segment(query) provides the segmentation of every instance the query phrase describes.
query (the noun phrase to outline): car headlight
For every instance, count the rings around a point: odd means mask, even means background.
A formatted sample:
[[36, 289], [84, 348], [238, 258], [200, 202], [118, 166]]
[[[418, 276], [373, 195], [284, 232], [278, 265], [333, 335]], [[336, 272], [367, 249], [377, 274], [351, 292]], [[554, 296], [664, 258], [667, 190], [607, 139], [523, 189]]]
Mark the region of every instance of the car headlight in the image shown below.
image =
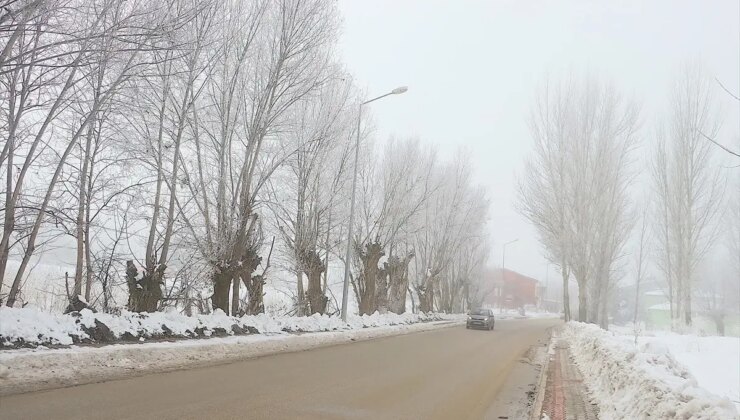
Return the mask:
[[469, 316], [467, 318], [468, 321], [472, 320], [472, 318], [473, 317]]

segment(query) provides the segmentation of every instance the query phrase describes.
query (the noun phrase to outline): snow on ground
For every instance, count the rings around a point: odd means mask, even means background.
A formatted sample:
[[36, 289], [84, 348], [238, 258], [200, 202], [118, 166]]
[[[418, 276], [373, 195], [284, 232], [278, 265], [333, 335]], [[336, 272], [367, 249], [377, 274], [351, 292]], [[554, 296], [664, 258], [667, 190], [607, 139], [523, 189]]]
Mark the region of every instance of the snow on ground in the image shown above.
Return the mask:
[[[85, 346], [73, 346], [63, 349], [20, 349], [0, 351], [0, 396], [15, 393], [122, 378], [133, 376], [222, 363], [288, 351], [299, 351], [324, 346], [442, 328], [461, 322], [464, 318], [459, 316], [445, 316], [449, 320], [421, 323], [388, 325], [369, 328], [344, 329], [340, 331], [294, 334], [285, 333], [259, 334], [218, 338], [185, 340], [170, 342], [153, 342], [145, 344], [116, 344], [99, 347]], [[366, 322], [380, 324], [382, 316], [373, 316], [354, 321], [357, 326]], [[270, 324], [275, 329], [283, 324]], [[300, 326], [310, 325], [310, 320]], [[317, 325], [323, 325], [314, 319]]]
[[[668, 343], [658, 340], [646, 340], [635, 346], [632, 337], [605, 331], [594, 325], [572, 322], [564, 326], [563, 336], [570, 344], [571, 352], [576, 363], [582, 371], [587, 385], [599, 406], [600, 418], [607, 420], [629, 418], [635, 419], [650, 418], [715, 419], [739, 419], [738, 413], [730, 398], [713, 394], [701, 387], [688, 368], [679, 363]], [[738, 375], [737, 370], [730, 372], [731, 366], [722, 365], [721, 369], [710, 375]]]
[[[0, 312], [0, 345], [7, 347], [64, 346], [82, 342], [110, 342], [124, 339], [128, 341], [155, 338], [185, 338], [208, 337], [220, 331], [221, 335], [243, 334], [248, 331], [262, 333], [335, 331], [385, 326], [404, 325], [422, 322], [459, 319], [461, 315], [427, 314], [376, 314], [359, 316], [351, 315], [346, 323], [339, 318], [318, 314], [306, 317], [277, 317], [265, 314], [232, 318], [219, 309], [212, 314], [188, 317], [177, 312], [162, 312], [143, 314], [124, 312], [120, 315], [115, 315], [82, 310], [78, 315], [49, 313], [30, 308], [13, 308], [1, 307]], [[104, 324], [111, 333], [106, 338], [90, 330]]]
[[520, 319], [543, 318], [558, 318], [562, 315], [558, 313], [540, 311], [534, 310], [526, 310], [523, 314], [519, 310], [509, 309], [501, 310], [493, 308], [494, 314], [495, 319]]
[[[699, 386], [717, 395], [726, 397], [733, 401], [736, 407], [740, 412], [740, 337], [700, 336], [693, 334], [679, 334], [663, 331], [648, 331], [640, 334], [638, 338], [638, 346], [642, 348], [666, 347], [679, 363], [688, 369], [697, 381]], [[634, 342], [634, 330], [629, 327], [610, 327], [610, 329], [626, 341]]]
[[[0, 347], [66, 346], [81, 343], [100, 343], [158, 338], [186, 338], [209, 337], [216, 333], [220, 335], [237, 335], [247, 333], [251, 328], [253, 333], [307, 332], [334, 331], [398, 325], [406, 325], [421, 322], [460, 319], [464, 315], [424, 314], [403, 313], [399, 315], [391, 313], [358, 316], [350, 315], [346, 324], [337, 316], [317, 315], [305, 317], [283, 317], [264, 314], [252, 316], [232, 317], [219, 310], [207, 315], [186, 316], [174, 311], [138, 314], [124, 311], [119, 315], [100, 313], [84, 310], [76, 315], [44, 312], [33, 308], [14, 308], [0, 307]], [[497, 319], [507, 319], [557, 317], [557, 314], [529, 311], [523, 316], [517, 311], [505, 311], [494, 314]], [[92, 330], [102, 324], [111, 332], [108, 336]]]

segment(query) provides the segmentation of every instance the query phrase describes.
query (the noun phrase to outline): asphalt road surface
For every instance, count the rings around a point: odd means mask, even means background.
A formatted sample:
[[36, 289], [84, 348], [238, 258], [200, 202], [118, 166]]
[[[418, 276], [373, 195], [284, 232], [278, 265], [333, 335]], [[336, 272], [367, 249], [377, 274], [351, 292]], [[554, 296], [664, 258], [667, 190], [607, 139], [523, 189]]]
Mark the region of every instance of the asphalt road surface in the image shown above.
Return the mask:
[[101, 383], [9, 396], [0, 398], [0, 418], [5, 419], [300, 419], [459, 419], [500, 418], [509, 405], [524, 393], [522, 384], [535, 381], [535, 373], [522, 370], [522, 357], [530, 347], [544, 342], [548, 328], [558, 324], [559, 320], [498, 320], [494, 331], [467, 330], [462, 326], [291, 353], [286, 353], [215, 366], [150, 375]]

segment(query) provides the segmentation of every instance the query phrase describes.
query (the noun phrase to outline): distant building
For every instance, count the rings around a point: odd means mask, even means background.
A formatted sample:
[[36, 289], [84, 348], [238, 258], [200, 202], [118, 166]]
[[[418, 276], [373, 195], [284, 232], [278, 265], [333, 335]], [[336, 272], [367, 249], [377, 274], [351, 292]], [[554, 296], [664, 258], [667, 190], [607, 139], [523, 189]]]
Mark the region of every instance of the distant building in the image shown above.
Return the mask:
[[[723, 297], [715, 294], [706, 295], [695, 291], [692, 295], [693, 329], [709, 334], [717, 334], [735, 336], [740, 336], [740, 308], [731, 304], [723, 312], [722, 320], [724, 331], [720, 332], [717, 327], [717, 322], [712, 313], [716, 306], [715, 300], [720, 301]], [[653, 289], [642, 293], [639, 319], [644, 322], [649, 329], [671, 329], [671, 305], [666, 292], [662, 289]]]
[[540, 298], [542, 289], [539, 285], [539, 281], [535, 279], [511, 270], [505, 269], [502, 274], [502, 269], [489, 270], [486, 274], [486, 282], [490, 282], [492, 286], [484, 301], [486, 306], [491, 307], [509, 309], [517, 309], [527, 306], [541, 306]]

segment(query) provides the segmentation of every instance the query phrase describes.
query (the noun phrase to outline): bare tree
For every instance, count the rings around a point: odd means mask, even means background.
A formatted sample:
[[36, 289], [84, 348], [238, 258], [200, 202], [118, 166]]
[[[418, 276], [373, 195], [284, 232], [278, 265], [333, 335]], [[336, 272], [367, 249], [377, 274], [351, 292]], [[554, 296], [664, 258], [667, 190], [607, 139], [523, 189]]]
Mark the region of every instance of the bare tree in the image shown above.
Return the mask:
[[[126, 2], [107, 0], [98, 5], [88, 4], [79, 7], [83, 12], [75, 16], [82, 22], [66, 22], [62, 34], [70, 34], [71, 40], [60, 44], [74, 52], [60, 54], [63, 56], [68, 55], [72, 61], [61, 66], [67, 72], [62, 74], [67, 77], [59, 90], [50, 92], [52, 103], [29, 146], [25, 161], [18, 176], [11, 200], [11, 206], [16, 204], [21, 191], [24, 177], [36, 156], [36, 150], [44, 137], [47, 130], [63, 110], [62, 105], [75, 104], [72, 93], [81, 79], [75, 76], [85, 62], [95, 60], [94, 49], [94, 40], [104, 36], [111, 36], [120, 41], [120, 53], [121, 59], [105, 88], [92, 102], [83, 102], [79, 104], [85, 109], [83, 118], [70, 131], [68, 136], [60, 141], [60, 149], [55, 151], [58, 156], [55, 167], [45, 192], [40, 200], [37, 213], [24, 247], [25, 251], [21, 263], [9, 292], [7, 303], [11, 307], [15, 302], [23, 276], [36, 247], [36, 242], [49, 205], [68, 159], [74, 147], [87, 131], [89, 126], [102, 108], [108, 105], [115, 97], [124, 83], [138, 68], [143, 51], [150, 49], [150, 40], [161, 32], [161, 26], [168, 21], [159, 18], [168, 13], [168, 7], [144, 2]], [[76, 33], [77, 29], [74, 25], [82, 25], [81, 34]], [[2, 242], [3, 250], [8, 246], [5, 238]], [[65, 9], [62, 14], [67, 17]], [[25, 67], [31, 64], [21, 64]]]
[[[405, 267], [412, 258], [413, 248], [406, 250], [405, 244], [418, 227], [418, 221], [414, 218], [422, 212], [434, 187], [433, 170], [435, 162], [435, 155], [433, 151], [424, 151], [418, 141], [401, 141], [391, 140], [386, 145], [381, 159], [376, 161], [368, 151], [362, 178], [359, 226], [356, 230], [357, 234], [354, 239], [355, 253], [355, 263], [359, 273], [351, 279], [361, 314], [370, 314], [378, 310], [378, 285], [380, 277], [380, 300], [387, 306], [388, 290], [392, 290], [398, 295], [394, 298], [397, 305], [402, 299], [405, 303], [405, 289], [402, 284], [407, 278], [400, 274], [406, 271]], [[390, 265], [387, 271], [383, 271], [379, 264], [382, 258], [388, 256]], [[406, 254], [398, 255], [402, 248]], [[399, 282], [396, 286], [388, 281]], [[393, 276], [389, 278], [385, 277], [392, 272]]]
[[[286, 133], [290, 146], [294, 150], [285, 160], [283, 169], [267, 184], [270, 197], [268, 206], [274, 214], [286, 245], [289, 270], [296, 274], [297, 314], [302, 315], [307, 307], [309, 313], [324, 313], [328, 302], [326, 294], [326, 281], [322, 284], [322, 274], [326, 273], [328, 260], [321, 255], [322, 246], [327, 256], [330, 247], [328, 240], [322, 241], [323, 234], [329, 235], [331, 228], [330, 214], [338, 192], [337, 186], [342, 175], [346, 174], [345, 165], [337, 165], [330, 163], [335, 159], [342, 161], [342, 154], [346, 151], [354, 116], [355, 101], [351, 101], [351, 84], [344, 79], [338, 79], [324, 86], [316, 97], [307, 98], [296, 104], [294, 121]], [[304, 291], [304, 274], [308, 280], [308, 288]]]
[[668, 284], [672, 319], [688, 326], [692, 324], [692, 288], [698, 264], [712, 245], [717, 232], [716, 219], [720, 212], [725, 183], [720, 172], [713, 164], [712, 145], [703, 136], [715, 137], [719, 125], [713, 115], [713, 102], [708, 83], [698, 66], [690, 64], [685, 66], [673, 90], [670, 115], [663, 129], [658, 130], [658, 144], [652, 167], [652, 178], [658, 204], [657, 211], [660, 256], [658, 265]]
[[[629, 171], [631, 151], [634, 145], [639, 111], [635, 104], [622, 100], [612, 87], [591, 79], [580, 82], [568, 81], [556, 87], [553, 94], [547, 85], [533, 110], [532, 134], [535, 139], [535, 151], [520, 186], [520, 211], [535, 224], [543, 244], [554, 262], [560, 264], [563, 274], [564, 301], [567, 302], [567, 282], [571, 272], [579, 283], [579, 320], [599, 323], [605, 327], [607, 323], [607, 305], [610, 288], [614, 285], [615, 263], [620, 258], [631, 227], [629, 223], [630, 206], [627, 189], [632, 178]], [[564, 307], [567, 318], [570, 308]]]
[[573, 100], [567, 93], [571, 86], [567, 85], [556, 85], [553, 92], [549, 83], [544, 86], [531, 110], [530, 123], [530, 132], [534, 141], [534, 151], [531, 158], [526, 162], [524, 173], [518, 184], [519, 196], [518, 209], [535, 227], [551, 262], [561, 268], [563, 287], [563, 309], [566, 322], [571, 319], [570, 303], [568, 282], [570, 277], [569, 259], [571, 242], [568, 231], [567, 199], [566, 195], [568, 178], [567, 169], [570, 165], [567, 142], [572, 134], [570, 110]]
[[649, 215], [647, 210], [641, 215], [639, 235], [636, 257], [635, 256], [636, 270], [635, 295], [633, 319], [633, 324], [635, 339], [635, 344], [637, 344], [638, 330], [638, 317], [640, 304], [639, 300], [640, 296], [640, 289], [643, 278], [645, 275], [647, 259], [649, 258], [647, 247], [649, 241], [648, 220]]
[[[419, 225], [423, 227], [414, 235], [414, 245], [417, 257], [414, 261], [414, 288], [419, 298], [419, 311], [430, 312], [437, 308], [448, 311], [452, 310], [453, 303], [466, 285], [464, 279], [455, 279], [454, 270], [456, 265], [462, 262], [466, 243], [478, 237], [485, 222], [488, 205], [484, 191], [472, 184], [472, 170], [468, 155], [459, 151], [454, 161], [442, 167], [434, 176], [438, 186], [431, 194], [420, 216]], [[438, 303], [434, 304], [436, 296]]]
[[199, 125], [192, 130], [192, 143], [188, 156], [183, 157], [188, 189], [186, 200], [179, 204], [182, 216], [202, 257], [212, 268], [213, 306], [229, 313], [230, 294], [238, 293], [238, 285], [241, 281], [247, 288], [260, 289], [264, 278], [252, 275], [262, 261], [259, 255], [261, 243], [261, 224], [257, 207], [262, 189], [291, 152], [278, 137], [290, 120], [290, 111], [299, 101], [310, 96], [326, 82], [336, 22], [336, 6], [326, 1], [298, 1], [287, 0], [278, 2], [232, 2], [219, 12], [222, 23], [222, 35], [214, 47], [219, 53], [214, 59], [206, 94], [193, 109]]

